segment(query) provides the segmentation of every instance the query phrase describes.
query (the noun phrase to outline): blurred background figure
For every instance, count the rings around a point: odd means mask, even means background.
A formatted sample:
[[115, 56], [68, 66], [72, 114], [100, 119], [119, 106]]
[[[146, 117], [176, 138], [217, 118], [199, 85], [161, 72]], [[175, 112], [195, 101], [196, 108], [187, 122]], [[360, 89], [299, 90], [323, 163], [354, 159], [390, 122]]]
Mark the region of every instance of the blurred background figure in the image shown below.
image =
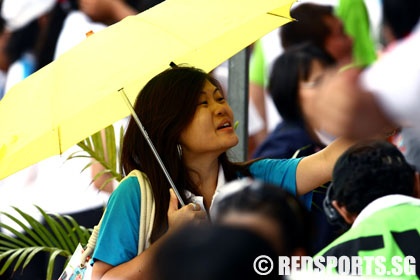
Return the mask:
[[57, 46], [55, 52], [55, 57], [57, 57], [69, 49], [86, 39], [86, 34], [90, 31], [97, 32], [108, 26], [113, 24], [131, 15], [135, 15], [148, 9], [164, 1], [162, 0], [82, 0], [78, 0], [78, 8], [71, 11], [66, 18], [58, 40]]
[[334, 135], [347, 135], [353, 137], [364, 138], [380, 133], [388, 132], [392, 134], [397, 127], [403, 127], [402, 132], [393, 140], [404, 153], [410, 163], [419, 166], [419, 158], [420, 152], [418, 138], [420, 134], [419, 122], [420, 116], [417, 106], [420, 101], [419, 91], [420, 87], [418, 56], [417, 50], [420, 46], [420, 2], [416, 0], [397, 1], [393, 0], [383, 0], [383, 37], [387, 46], [376, 61], [367, 68], [361, 69], [352, 69], [336, 74], [330, 75], [318, 93], [319, 97], [315, 105], [316, 110], [313, 116], [326, 131]]
[[321, 5], [313, 3], [302, 3], [291, 10], [291, 16], [297, 20], [283, 26], [280, 30], [281, 43], [284, 49], [294, 45], [306, 42], [311, 42], [331, 56], [339, 65], [345, 65], [352, 62], [352, 47], [353, 43], [351, 37], [345, 33], [344, 27], [342, 21], [334, 13], [334, 7], [330, 5]]
[[271, 64], [278, 55], [282, 52], [282, 48], [280, 44], [280, 39], [278, 35], [278, 29], [276, 29], [255, 42], [252, 47], [249, 63], [249, 102], [250, 106], [255, 107], [254, 111], [250, 110], [249, 119], [250, 124], [255, 123], [257, 119], [262, 121], [262, 127], [261, 125], [249, 131], [249, 143], [250, 141], [249, 154], [251, 156], [255, 150], [275, 127], [282, 120], [267, 90], [268, 77], [271, 70]]
[[[334, 6], [315, 3], [305, 2], [291, 8], [291, 16], [297, 20], [281, 27], [278, 34], [283, 50], [283, 54], [275, 59], [270, 69], [270, 74], [266, 88], [274, 103], [282, 120], [260, 145], [256, 148], [253, 157], [286, 158], [311, 154], [323, 148], [335, 139], [324, 133], [321, 128], [316, 125], [312, 117], [313, 103], [316, 96], [316, 90], [322, 82], [325, 69], [337, 65], [345, 65], [352, 62], [352, 49], [353, 41], [344, 31], [343, 22], [334, 14]], [[320, 186], [314, 193], [312, 210], [317, 226], [317, 237], [314, 246], [319, 249], [329, 243], [336, 235], [337, 228], [330, 226], [320, 206], [325, 196], [325, 186]], [[295, 154], [298, 150], [300, 154]]]
[[[254, 262], [256, 258], [262, 255], [269, 257], [273, 260], [277, 260], [277, 255], [271, 244], [263, 238], [252, 231], [246, 228], [235, 227], [227, 225], [202, 225], [200, 226], [186, 226], [174, 233], [164, 240], [158, 251], [154, 260], [154, 267], [157, 268], [154, 273], [156, 280], [163, 280], [167, 279], [180, 280], [191, 280], [195, 279], [206, 280], [210, 280], [219, 279], [223, 280], [238, 279], [261, 279], [262, 276], [256, 273], [254, 269]], [[264, 279], [283, 279], [283, 276], [278, 276], [275, 269], [269, 274], [264, 276]]]
[[[383, 24], [383, 34], [384, 42], [387, 47], [384, 51], [384, 55], [400, 42], [405, 39], [410, 37], [417, 24], [419, 27], [420, 23], [420, 1], [406, 0], [402, 3], [394, 0], [385, 0], [383, 6], [384, 21]], [[418, 129], [414, 128], [409, 125], [402, 128], [400, 132], [395, 135], [391, 138], [391, 142], [398, 146], [401, 151], [402, 151], [408, 162], [415, 166], [417, 170], [420, 170], [420, 145]], [[402, 82], [401, 84], [402, 88], [404, 86]], [[417, 57], [413, 57], [414, 61]], [[417, 26], [417, 33], [419, 29]], [[419, 80], [420, 76], [416, 78]]]
[[334, 64], [334, 60], [321, 49], [310, 43], [304, 43], [302, 44], [293, 46], [284, 51], [274, 62], [268, 85], [269, 92], [278, 111], [283, 120], [268, 136], [256, 150], [253, 156], [255, 158], [261, 157], [276, 158], [290, 158], [300, 149], [298, 156], [305, 156], [313, 153], [325, 147], [328, 143], [323, 143], [323, 139], [318, 136], [318, 129], [313, 122], [310, 116], [313, 104], [313, 99], [317, 97], [314, 90], [321, 83], [326, 68]]
[[54, 8], [55, 0], [27, 0], [23, 1], [3, 0], [1, 15], [5, 22], [5, 27], [10, 33], [10, 37], [6, 46], [6, 52], [11, 64], [7, 72], [5, 88], [5, 94], [15, 84], [33, 73], [37, 68], [37, 57], [44, 42], [48, 23], [48, 13]]
[[[352, 55], [352, 39], [344, 32], [342, 21], [334, 14], [334, 5], [328, 5], [319, 1], [303, 1], [292, 6], [290, 14], [296, 21], [291, 22], [273, 31], [254, 43], [249, 63], [249, 89], [250, 103], [254, 104], [260, 116], [264, 122], [264, 126], [262, 130], [253, 134], [251, 139], [254, 146], [250, 148], [251, 155], [258, 147], [271, 131], [272, 132], [282, 119], [277, 110], [268, 89], [268, 84], [269, 78], [275, 58], [288, 48], [294, 45], [306, 42], [311, 42], [331, 56], [338, 63], [346, 64], [351, 61]], [[250, 122], [254, 121], [250, 118]]]
[[[6, 46], [8, 41], [10, 37], [10, 33], [8, 29], [6, 28], [5, 27], [5, 20], [0, 15], [0, 100], [3, 98], [4, 94], [6, 78], [6, 74], [8, 70], [10, 64], [10, 60], [7, 54], [6, 53]], [[3, 3], [4, 2], [0, 1], [0, 10]]]
[[376, 60], [378, 50], [376, 49], [379, 47], [375, 41], [377, 40], [372, 21], [369, 15], [368, 9], [364, 0], [339, 0], [336, 8], [335, 9], [335, 14], [342, 20], [345, 33], [351, 37], [353, 42], [353, 63], [360, 66], [368, 66]]
[[269, 242], [275, 251], [277, 256], [300, 256], [311, 255], [313, 251], [312, 243], [313, 239], [313, 222], [308, 211], [296, 197], [283, 189], [257, 180], [252, 180], [248, 178], [244, 178], [228, 183], [225, 188], [214, 197], [214, 205], [210, 212], [212, 223], [248, 229], [255, 232]]

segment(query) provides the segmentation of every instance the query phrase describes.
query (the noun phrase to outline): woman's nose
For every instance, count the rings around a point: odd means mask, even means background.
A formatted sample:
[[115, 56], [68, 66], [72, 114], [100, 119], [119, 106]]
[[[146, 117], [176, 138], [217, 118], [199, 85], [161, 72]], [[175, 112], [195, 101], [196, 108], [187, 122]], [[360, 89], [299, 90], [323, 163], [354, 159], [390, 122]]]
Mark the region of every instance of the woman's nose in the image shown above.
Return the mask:
[[215, 102], [213, 106], [213, 110], [216, 115], [222, 115], [226, 114], [227, 108], [226, 104], [222, 104]]

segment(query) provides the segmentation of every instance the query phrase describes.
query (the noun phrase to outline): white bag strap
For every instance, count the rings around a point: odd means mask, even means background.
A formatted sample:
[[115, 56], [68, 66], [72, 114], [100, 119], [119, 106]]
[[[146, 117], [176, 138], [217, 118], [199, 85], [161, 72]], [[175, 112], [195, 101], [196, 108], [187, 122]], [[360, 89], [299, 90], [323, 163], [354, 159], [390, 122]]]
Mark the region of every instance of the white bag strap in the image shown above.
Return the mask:
[[150, 183], [147, 177], [144, 173], [137, 170], [134, 170], [129, 174], [134, 173], [137, 177], [139, 181], [141, 195], [141, 199], [140, 220], [139, 231], [138, 254], [142, 253], [146, 249], [150, 246], [150, 239], [153, 227], [154, 220], [155, 214], [155, 203], [153, 193], [151, 188]]
[[[150, 183], [147, 177], [144, 173], [137, 170], [133, 170], [125, 177], [136, 176], [139, 182], [140, 188], [140, 195], [141, 199], [140, 204], [140, 215], [138, 251], [138, 255], [150, 246], [150, 239], [153, 227], [155, 212], [155, 203], [153, 193], [151, 188]], [[80, 262], [82, 267], [85, 265], [89, 257], [92, 256], [94, 249], [96, 245], [97, 238], [104, 215], [106, 210], [105, 210], [98, 224], [94, 227], [85, 250], [82, 254]]]
[[96, 245], [97, 238], [99, 231], [104, 215], [105, 211], [104, 212], [99, 222], [95, 227], [94, 225], [93, 231], [90, 237], [89, 238], [87, 245], [81, 256], [80, 262], [80, 266], [83, 267], [85, 266], [87, 261], [89, 260], [93, 253], [94, 249]]

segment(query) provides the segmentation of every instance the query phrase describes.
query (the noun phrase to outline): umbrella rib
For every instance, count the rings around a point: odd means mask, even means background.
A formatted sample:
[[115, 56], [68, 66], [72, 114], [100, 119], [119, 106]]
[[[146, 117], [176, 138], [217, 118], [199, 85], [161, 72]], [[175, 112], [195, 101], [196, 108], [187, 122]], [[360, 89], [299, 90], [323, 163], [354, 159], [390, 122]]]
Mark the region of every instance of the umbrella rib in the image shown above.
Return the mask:
[[62, 148], [61, 135], [61, 129], [59, 125], [57, 128], [58, 140], [59, 150], [60, 156], [63, 152]]
[[294, 21], [295, 21], [297, 20], [289, 17], [287, 17], [271, 12], [267, 12], [268, 15], [271, 15], [277, 17], [286, 19]]

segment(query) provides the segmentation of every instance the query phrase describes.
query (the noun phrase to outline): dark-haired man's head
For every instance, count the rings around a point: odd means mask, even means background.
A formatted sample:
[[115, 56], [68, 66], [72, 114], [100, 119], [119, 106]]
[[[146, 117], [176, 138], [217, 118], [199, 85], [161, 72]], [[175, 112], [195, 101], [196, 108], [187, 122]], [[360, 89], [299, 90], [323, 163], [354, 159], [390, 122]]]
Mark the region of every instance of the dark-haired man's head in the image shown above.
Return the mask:
[[230, 225], [248, 228], [262, 236], [271, 243], [276, 250], [277, 255], [291, 256], [296, 255], [307, 255], [311, 253], [312, 224], [308, 211], [296, 197], [288, 192], [276, 186], [271, 185], [258, 181], [252, 181], [240, 180], [229, 184], [245, 184], [246, 186], [241, 189], [214, 202], [213, 222], [220, 224]]
[[[268, 241], [251, 230], [232, 226], [211, 224], [201, 224], [199, 225], [189, 225], [182, 228], [165, 239], [159, 248], [154, 258], [156, 270], [154, 274], [154, 279], [159, 280], [164, 280], [168, 279], [177, 280], [186, 280], [199, 279], [203, 280], [224, 279], [241, 279], [245, 280], [260, 279], [261, 276], [254, 271], [254, 263], [257, 258], [263, 255], [274, 260], [277, 255]], [[283, 279], [274, 272], [263, 277], [269, 279]]]
[[370, 203], [379, 198], [389, 195], [397, 194], [411, 196], [418, 196], [418, 176], [415, 170], [408, 164], [403, 155], [393, 144], [385, 141], [369, 141], [354, 145], [343, 154], [337, 161], [333, 171], [333, 182], [331, 200], [333, 205], [344, 219], [347, 223], [351, 224], [360, 212]]
[[334, 15], [333, 6], [327, 5], [321, 5], [313, 3], [303, 3], [292, 9], [290, 15], [297, 20], [284, 25], [280, 30], [280, 35], [283, 48], [287, 49], [291, 46], [307, 42], [311, 42], [328, 53], [336, 62], [343, 64], [351, 61], [352, 57], [352, 39], [344, 32], [344, 28], [340, 19]]
[[386, 43], [401, 39], [408, 36], [415, 26], [419, 21], [420, 17], [420, 0], [383, 0], [382, 7], [384, 35]]

